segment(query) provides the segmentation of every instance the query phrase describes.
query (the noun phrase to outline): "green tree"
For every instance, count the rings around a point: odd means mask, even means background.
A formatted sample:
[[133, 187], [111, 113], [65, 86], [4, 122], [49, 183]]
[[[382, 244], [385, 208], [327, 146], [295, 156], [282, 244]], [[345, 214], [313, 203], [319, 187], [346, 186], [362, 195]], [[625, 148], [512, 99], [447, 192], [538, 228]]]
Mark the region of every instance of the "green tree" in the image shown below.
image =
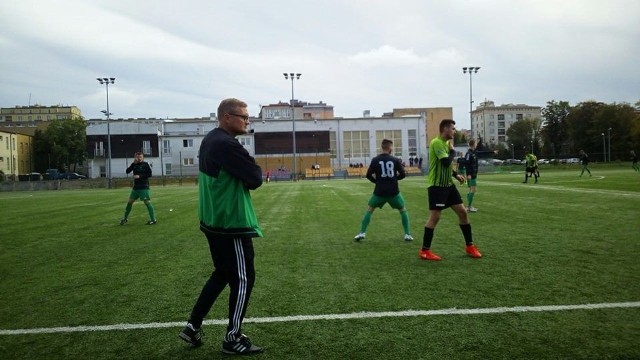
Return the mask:
[[539, 147], [541, 132], [541, 119], [537, 118], [529, 118], [516, 121], [509, 128], [506, 133], [510, 142], [514, 147], [514, 151], [516, 158], [520, 158], [524, 157], [524, 150], [530, 150], [533, 146], [533, 153], [539, 152]]
[[553, 100], [548, 102], [546, 107], [542, 109], [542, 113], [543, 121], [540, 135], [543, 145], [542, 154], [546, 154], [548, 156], [556, 156], [561, 153], [562, 146], [567, 142], [567, 126], [566, 121], [571, 109], [569, 103], [565, 101], [558, 101]]
[[467, 139], [465, 133], [463, 132], [455, 132], [454, 135], [454, 144], [465, 144], [467, 143]]
[[76, 118], [72, 119], [60, 119], [52, 120], [44, 131], [37, 130], [34, 135], [34, 151], [37, 159], [39, 159], [36, 165], [37, 169], [42, 172], [44, 168], [56, 168], [62, 170], [66, 170], [75, 171], [77, 164], [83, 162], [86, 156], [86, 122], [81, 118]]

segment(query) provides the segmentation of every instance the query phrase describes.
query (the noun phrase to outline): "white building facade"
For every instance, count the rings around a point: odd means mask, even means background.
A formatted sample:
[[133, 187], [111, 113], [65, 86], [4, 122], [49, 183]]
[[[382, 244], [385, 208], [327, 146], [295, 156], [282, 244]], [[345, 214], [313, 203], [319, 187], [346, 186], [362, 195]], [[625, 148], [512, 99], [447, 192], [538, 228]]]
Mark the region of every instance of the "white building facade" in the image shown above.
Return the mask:
[[[344, 169], [353, 164], [362, 164], [366, 167], [372, 158], [381, 152], [380, 145], [383, 138], [394, 142], [394, 155], [409, 163], [409, 158], [427, 160], [427, 135], [424, 116], [417, 116], [314, 119], [252, 119], [250, 127], [251, 133], [238, 137], [239, 142], [256, 158], [275, 158], [293, 156], [293, 146], [289, 145], [293, 137], [293, 130], [295, 125], [296, 139], [300, 139], [296, 146], [296, 156], [308, 158], [312, 156], [328, 158], [333, 169]], [[129, 165], [136, 151], [143, 151], [146, 160], [152, 167], [155, 176], [197, 176], [199, 163], [198, 152], [204, 136], [218, 125], [217, 119], [213, 115], [209, 118], [193, 119], [120, 119], [111, 121], [108, 128], [105, 120], [88, 120], [87, 132], [88, 146], [88, 177], [108, 177], [107, 133], [110, 132], [112, 150], [111, 157], [112, 177], [125, 177], [124, 171]], [[268, 137], [272, 142], [264, 141]], [[280, 145], [276, 150], [275, 143]]]
[[506, 132], [517, 120], [541, 118], [541, 107], [521, 104], [510, 104], [495, 106], [494, 101], [484, 101], [472, 113], [473, 123], [473, 132], [477, 138], [482, 138], [485, 145], [505, 143], [509, 142]]

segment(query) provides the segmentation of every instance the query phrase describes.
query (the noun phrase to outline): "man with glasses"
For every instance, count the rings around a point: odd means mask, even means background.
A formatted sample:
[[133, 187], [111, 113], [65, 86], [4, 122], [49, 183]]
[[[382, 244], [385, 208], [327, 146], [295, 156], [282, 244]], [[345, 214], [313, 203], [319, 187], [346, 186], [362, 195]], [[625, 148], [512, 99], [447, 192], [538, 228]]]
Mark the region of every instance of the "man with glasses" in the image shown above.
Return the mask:
[[203, 288], [194, 306], [186, 326], [178, 336], [195, 347], [202, 344], [202, 324], [205, 317], [224, 288], [228, 285], [230, 289], [228, 323], [226, 334], [223, 339], [221, 351], [226, 354], [238, 354], [242, 355], [263, 352], [262, 348], [252, 344], [248, 337], [241, 333], [241, 327], [255, 280], [253, 237], [262, 237], [262, 231], [259, 226], [250, 195], [250, 190], [254, 190], [262, 185], [262, 170], [248, 152], [237, 140], [235, 136], [248, 134], [249, 119], [246, 102], [231, 98], [222, 101], [218, 108], [218, 116], [219, 126], [207, 134], [203, 140], [199, 152], [199, 199], [198, 210], [201, 230], [207, 238], [214, 268], [213, 272]]

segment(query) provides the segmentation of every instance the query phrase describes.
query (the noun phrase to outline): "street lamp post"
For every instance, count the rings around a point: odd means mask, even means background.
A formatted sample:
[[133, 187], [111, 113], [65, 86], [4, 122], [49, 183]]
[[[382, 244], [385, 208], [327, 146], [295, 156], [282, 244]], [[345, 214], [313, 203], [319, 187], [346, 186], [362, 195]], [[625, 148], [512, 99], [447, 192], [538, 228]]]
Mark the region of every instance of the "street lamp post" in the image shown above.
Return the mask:
[[510, 144], [512, 148], [512, 159], [515, 159], [514, 150], [514, 144], [512, 143]]
[[533, 155], [534, 151], [534, 142], [535, 141], [531, 140], [531, 152]]
[[602, 133], [601, 133], [603, 144], [603, 162], [606, 162], [607, 156], [606, 149], [606, 145], [605, 136], [604, 132]]
[[611, 162], [611, 132], [612, 128], [608, 128], [608, 161]]
[[296, 137], [295, 118], [294, 103], [295, 99], [294, 94], [294, 79], [299, 80], [302, 73], [290, 73], [283, 73], [285, 80], [291, 79], [291, 104], [290, 102], [291, 108], [292, 125], [293, 153], [293, 170], [294, 178], [298, 177], [297, 176], [296, 151]]
[[[469, 111], [470, 116], [471, 136], [472, 140], [476, 138], [476, 136], [473, 124], [473, 118], [472, 114], [473, 108], [472, 85], [472, 73], [477, 73], [480, 68], [481, 67], [475, 67], [469, 66], [471, 67], [463, 67], [463, 73], [469, 73], [470, 83], [470, 113]], [[485, 121], [484, 118], [483, 121]]]
[[107, 172], [108, 180], [108, 188], [111, 189], [112, 187], [112, 178], [111, 163], [112, 155], [111, 148], [110, 125], [110, 116], [111, 114], [109, 110], [109, 84], [114, 84], [116, 78], [112, 77], [108, 78], [104, 77], [105, 78], [96, 78], [101, 85], [105, 85], [106, 89], [106, 100], [107, 98], [106, 107], [106, 111], [102, 111], [107, 117], [107, 130], [108, 132], [107, 136], [108, 158], [108, 168]]

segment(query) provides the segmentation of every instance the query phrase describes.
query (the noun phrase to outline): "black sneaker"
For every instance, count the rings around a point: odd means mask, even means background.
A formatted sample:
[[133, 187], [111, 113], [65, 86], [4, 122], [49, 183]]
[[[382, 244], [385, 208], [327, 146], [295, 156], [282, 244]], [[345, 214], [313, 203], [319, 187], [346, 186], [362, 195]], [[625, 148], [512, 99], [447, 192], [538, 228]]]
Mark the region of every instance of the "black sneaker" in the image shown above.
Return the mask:
[[126, 218], [123, 218], [121, 219], [119, 224], [122, 225], [126, 224], [128, 221]]
[[157, 224], [157, 220], [150, 220], [145, 224], [148, 225], [153, 225]]
[[202, 339], [203, 332], [201, 328], [195, 329], [192, 324], [188, 323], [186, 327], [180, 332], [178, 336], [183, 340], [191, 344], [192, 346], [197, 347], [203, 344]]
[[264, 351], [264, 349], [252, 344], [247, 336], [241, 333], [235, 340], [229, 342], [223, 341], [222, 347], [221, 351], [226, 354], [230, 354], [247, 355], [260, 353]]

